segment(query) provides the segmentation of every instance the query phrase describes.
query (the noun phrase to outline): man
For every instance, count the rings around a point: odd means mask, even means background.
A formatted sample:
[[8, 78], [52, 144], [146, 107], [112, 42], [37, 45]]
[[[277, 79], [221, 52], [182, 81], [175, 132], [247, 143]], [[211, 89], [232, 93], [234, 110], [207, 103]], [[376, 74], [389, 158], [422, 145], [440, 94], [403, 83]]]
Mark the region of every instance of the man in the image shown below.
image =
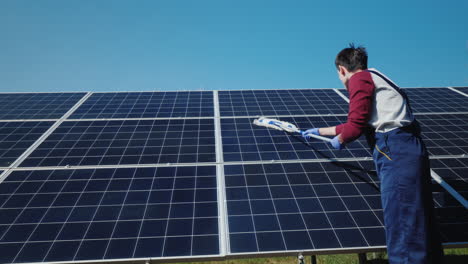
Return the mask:
[[442, 263], [443, 253], [433, 211], [432, 194], [430, 188], [430, 170], [428, 154], [420, 136], [419, 127], [411, 111], [408, 98], [404, 92], [383, 74], [374, 69], [367, 69], [367, 53], [364, 47], [356, 47], [351, 44], [349, 48], [343, 49], [337, 56], [335, 62], [339, 78], [349, 92], [349, 110], [347, 122], [334, 127], [308, 129], [303, 136], [307, 137], [311, 134], [330, 136], [335, 136], [331, 143], [334, 148], [341, 149], [348, 143], [355, 140], [364, 133], [367, 137], [373, 151], [373, 157], [379, 179], [386, 232], [387, 249], [390, 263], [416, 264], [421, 263]]

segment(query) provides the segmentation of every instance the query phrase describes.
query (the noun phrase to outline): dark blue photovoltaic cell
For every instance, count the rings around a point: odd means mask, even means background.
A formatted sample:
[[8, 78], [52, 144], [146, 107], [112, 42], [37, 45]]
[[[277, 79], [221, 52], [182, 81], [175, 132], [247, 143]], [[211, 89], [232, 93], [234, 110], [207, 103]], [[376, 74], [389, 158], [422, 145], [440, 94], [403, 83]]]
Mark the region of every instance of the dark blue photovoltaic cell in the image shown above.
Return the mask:
[[457, 155], [468, 154], [468, 115], [464, 114], [425, 114], [415, 116], [421, 126], [422, 132], [422, 137], [430, 155]]
[[0, 93], [0, 119], [6, 120], [19, 119], [59, 119], [77, 103], [86, 93]]
[[[236, 253], [301, 250], [342, 249], [353, 247], [385, 246], [385, 236], [378, 178], [372, 161], [353, 162], [289, 163], [277, 164], [225, 165], [226, 196], [231, 252]], [[433, 186], [437, 217], [439, 221], [445, 243], [467, 242], [468, 230], [468, 212], [435, 182]], [[441, 164], [436, 164], [442, 177], [449, 177]], [[463, 166], [466, 173], [466, 162]]]
[[460, 94], [451, 90], [447, 88], [405, 88], [404, 90], [410, 99], [411, 107], [414, 113], [448, 112], [468, 112], [468, 97], [461, 96]]
[[216, 170], [214, 166], [183, 167], [59, 170], [13, 171], [0, 186], [0, 263], [67, 261], [174, 256], [219, 255], [218, 214], [216, 179]]
[[[229, 119], [223, 118], [221, 121], [224, 161], [241, 161], [270, 160], [297, 160], [308, 159], [341, 158], [367, 157], [371, 156], [367, 143], [363, 137], [360, 139], [347, 145], [342, 151], [334, 150], [330, 144], [321, 140], [315, 139], [311, 139], [307, 141], [298, 134], [289, 134], [285, 132], [269, 128], [261, 127], [252, 124], [254, 118], [237, 118]], [[303, 130], [314, 127], [323, 127], [334, 126], [346, 122], [346, 116], [324, 116], [320, 117], [293, 117], [281, 118], [282, 121], [291, 122]]]
[[216, 162], [215, 151], [214, 124], [212, 119], [178, 119], [176, 120], [132, 120], [122, 121], [118, 120], [112, 121], [70, 121], [64, 122], [20, 165], [24, 167], [80, 165], [102, 165], [135, 164], [176, 163]]
[[0, 167], [7, 167], [11, 165], [18, 157], [22, 155], [24, 151], [30, 147], [41, 135], [51, 127], [54, 122], [43, 121], [41, 122], [0, 122]]
[[70, 118], [80, 119], [89, 118], [87, 119], [106, 118], [143, 118], [166, 117], [209, 117], [214, 115], [213, 96], [213, 92], [209, 91], [204, 92], [199, 91], [185, 92], [139, 92], [117, 93], [95, 93], [89, 98], [74, 112]]
[[230, 91], [219, 91], [219, 96], [220, 112], [221, 116], [258, 116], [297, 115], [328, 114], [346, 114], [348, 109], [347, 103], [332, 89], [298, 89], [294, 90], [252, 90]]
[[455, 89], [462, 92], [466, 94], [468, 94], [468, 87], [456, 87]]

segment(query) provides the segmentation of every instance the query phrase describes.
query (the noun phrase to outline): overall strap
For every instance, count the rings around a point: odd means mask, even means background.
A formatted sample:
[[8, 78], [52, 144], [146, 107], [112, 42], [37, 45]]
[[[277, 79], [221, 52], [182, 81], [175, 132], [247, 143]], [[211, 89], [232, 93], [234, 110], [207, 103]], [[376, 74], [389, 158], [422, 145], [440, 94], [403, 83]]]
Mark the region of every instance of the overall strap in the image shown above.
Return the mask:
[[366, 69], [365, 71], [375, 74], [381, 78], [386, 82], [404, 98], [408, 107], [409, 112], [413, 118], [413, 122], [410, 125], [402, 129], [412, 131], [418, 135], [420, 134], [421, 130], [421, 129], [418, 122], [417, 121], [414, 117], [412, 109], [410, 103], [410, 101], [407, 95], [403, 90], [390, 80], [380, 73], [376, 71]]
[[413, 112], [411, 107], [409, 99], [406, 93], [394, 83], [390, 80], [380, 73], [376, 71], [366, 69], [365, 71], [375, 74], [384, 80], [386, 82], [395, 90], [404, 98], [408, 107], [410, 113], [413, 117]]

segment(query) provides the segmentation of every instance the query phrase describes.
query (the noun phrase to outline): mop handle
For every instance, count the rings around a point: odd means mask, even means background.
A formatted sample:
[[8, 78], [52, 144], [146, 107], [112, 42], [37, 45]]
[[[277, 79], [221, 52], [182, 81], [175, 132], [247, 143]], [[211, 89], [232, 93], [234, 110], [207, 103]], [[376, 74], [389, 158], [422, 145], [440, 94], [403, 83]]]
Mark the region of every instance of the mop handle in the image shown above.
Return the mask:
[[[318, 135], [310, 134], [307, 136], [322, 140], [327, 142], [331, 142], [333, 140], [331, 139], [326, 137], [320, 136]], [[297, 131], [303, 135], [305, 131], [298, 130], [300, 131]]]

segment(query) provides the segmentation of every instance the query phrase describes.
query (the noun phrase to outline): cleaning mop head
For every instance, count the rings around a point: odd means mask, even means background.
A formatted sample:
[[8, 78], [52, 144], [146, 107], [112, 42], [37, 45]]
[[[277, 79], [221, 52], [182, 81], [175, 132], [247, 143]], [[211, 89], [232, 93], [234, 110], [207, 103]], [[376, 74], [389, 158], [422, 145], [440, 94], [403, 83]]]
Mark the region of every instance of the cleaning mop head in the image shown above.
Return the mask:
[[296, 132], [300, 133], [300, 130], [294, 125], [288, 122], [268, 118], [264, 117], [260, 117], [260, 118], [253, 120], [253, 124], [260, 126], [267, 127], [283, 131], [289, 132], [291, 133]]
[[306, 136], [307, 139], [312, 138], [314, 138], [322, 140], [327, 142], [331, 142], [333, 140], [332, 139], [325, 137], [317, 135], [312, 134], [308, 134], [304, 131], [299, 130], [295, 125], [288, 122], [268, 118], [264, 117], [260, 117], [260, 118], [253, 120], [253, 124], [260, 126], [271, 128], [292, 133], [299, 133], [304, 137]]

